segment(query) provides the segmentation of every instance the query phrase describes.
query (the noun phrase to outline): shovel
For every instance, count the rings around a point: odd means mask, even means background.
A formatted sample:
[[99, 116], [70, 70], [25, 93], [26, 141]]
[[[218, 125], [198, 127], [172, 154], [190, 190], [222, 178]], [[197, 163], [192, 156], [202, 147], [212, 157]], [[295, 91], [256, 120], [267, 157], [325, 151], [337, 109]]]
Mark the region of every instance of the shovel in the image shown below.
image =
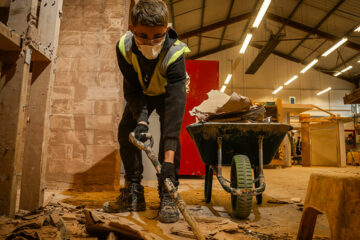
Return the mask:
[[[205, 240], [205, 238], [201, 231], [197, 222], [190, 212], [187, 208], [185, 203], [180, 196], [176, 190], [175, 186], [169, 178], [166, 178], [164, 182], [167, 190], [176, 203], [177, 206], [184, 217], [186, 221], [190, 226], [196, 238], [200, 240]], [[157, 173], [160, 174], [161, 170], [161, 165], [152, 149], [153, 143], [154, 143], [153, 138], [150, 133], [145, 134], [149, 141], [143, 142], [136, 140], [134, 132], [130, 132], [129, 137], [130, 141], [138, 148], [146, 153], [148, 157], [151, 161], [154, 166]]]

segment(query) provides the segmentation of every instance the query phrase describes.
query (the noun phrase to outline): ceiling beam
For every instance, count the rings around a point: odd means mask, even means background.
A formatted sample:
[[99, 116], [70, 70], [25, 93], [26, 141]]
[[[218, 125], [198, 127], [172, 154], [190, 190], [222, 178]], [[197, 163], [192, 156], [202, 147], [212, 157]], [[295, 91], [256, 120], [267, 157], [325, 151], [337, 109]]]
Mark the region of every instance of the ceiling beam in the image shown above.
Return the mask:
[[[208, 50], [196, 55], [188, 57], [187, 59], [196, 59], [216, 53], [220, 51], [235, 47], [240, 45], [240, 41], [235, 41], [237, 42], [227, 44], [222, 46], [220, 49], [218, 47]], [[302, 63], [301, 59], [299, 59], [281, 52], [273, 50], [272, 53], [277, 56], [281, 57], [290, 61], [298, 63]], [[325, 69], [315, 66], [313, 68], [318, 71], [331, 76], [333, 77], [332, 73], [334, 73], [330, 70]], [[250, 42], [250, 46], [251, 46], [258, 49], [262, 49], [263, 47], [262, 45], [252, 42]], [[338, 76], [337, 78], [353, 83], [352, 79], [342, 76]]]
[[360, 53], [356, 53], [356, 54], [349, 58], [343, 62], [342, 62], [331, 69], [329, 70], [334, 71], [340, 67], [345, 65], [351, 61], [357, 58], [360, 58]]
[[[234, 0], [231, 0], [230, 6], [228, 12], [226, 20], [228, 20], [230, 18], [234, 3]], [[220, 48], [223, 42], [225, 33], [226, 31], [227, 26], [224, 26], [221, 36], [221, 39], [218, 47]]]
[[[339, 37], [326, 32], [321, 31], [300, 23], [293, 21], [290, 20], [286, 25], [293, 28], [319, 36], [319, 37], [333, 41], [337, 41], [341, 38]], [[271, 20], [280, 23], [282, 23], [286, 22], [286, 18], [281, 17], [271, 13], [267, 13], [266, 17]], [[355, 50], [360, 51], [360, 44], [353, 42], [348, 40], [344, 45]]]
[[[283, 53], [278, 51], [273, 51], [272, 53], [277, 56], [281, 57], [290, 61], [292, 61], [298, 63], [302, 63], [300, 59], [294, 57]], [[311, 68], [315, 69], [315, 70], [331, 76], [333, 77], [332, 73], [331, 71], [317, 66], [314, 66]], [[338, 76], [337, 78], [347, 81], [351, 83], [355, 83], [352, 80], [352, 79], [342, 76]], [[262, 50], [263, 46], [255, 43], [250, 43], [251, 46]]]
[[[205, 5], [205, 0], [203, 0], [202, 3], [202, 10], [201, 17], [200, 30], [203, 26], [204, 19]], [[200, 50], [202, 37], [200, 34], [198, 41], [198, 53], [200, 53]]]
[[296, 12], [297, 10], [303, 2], [303, 0], [300, 0], [288, 16], [286, 22], [281, 25], [283, 26], [280, 27], [275, 35], [271, 35], [268, 41], [262, 49], [258, 54], [257, 56], [250, 65], [246, 71], [246, 74], [255, 74], [256, 72], [260, 67], [266, 60], [271, 53], [276, 48], [284, 34], [281, 34], [282, 31], [286, 25], [286, 24], [293, 16]]
[[261, 50], [256, 57], [252, 62], [248, 68], [245, 73], [248, 74], [255, 74], [257, 71], [276, 47], [280, 42], [281, 37], [283, 37], [283, 35], [272, 35], [269, 40]]
[[[316, 30], [329, 18], [332, 14], [345, 0], [340, 0], [318, 23], [314, 28]], [[290, 51], [288, 55], [292, 55], [304, 42], [310, 35], [310, 33], [308, 33], [304, 38], [303, 40], [302, 40]]]
[[190, 31], [184, 33], [180, 33], [179, 35], [179, 39], [184, 39], [199, 35], [219, 28], [245, 20], [251, 17], [252, 13], [250, 12], [244, 14], [230, 18], [226, 20], [220, 21], [213, 24], [208, 25], [201, 28]]

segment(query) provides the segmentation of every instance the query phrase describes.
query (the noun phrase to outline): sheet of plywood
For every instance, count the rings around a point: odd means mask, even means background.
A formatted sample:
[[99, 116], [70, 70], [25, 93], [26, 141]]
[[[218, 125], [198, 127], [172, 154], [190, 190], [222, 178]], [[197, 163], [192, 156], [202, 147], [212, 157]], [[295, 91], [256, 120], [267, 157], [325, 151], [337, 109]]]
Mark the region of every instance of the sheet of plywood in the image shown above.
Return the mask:
[[330, 123], [326, 124], [312, 124], [310, 128], [311, 148], [311, 156], [312, 166], [338, 166], [337, 135], [337, 128], [335, 123]]

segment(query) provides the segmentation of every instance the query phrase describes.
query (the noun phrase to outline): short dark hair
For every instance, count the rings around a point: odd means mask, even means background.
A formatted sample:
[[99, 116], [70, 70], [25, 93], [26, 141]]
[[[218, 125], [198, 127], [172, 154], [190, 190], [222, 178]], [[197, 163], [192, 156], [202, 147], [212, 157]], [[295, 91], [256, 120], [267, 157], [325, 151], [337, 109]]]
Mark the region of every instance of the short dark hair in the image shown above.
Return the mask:
[[139, 0], [137, 4], [135, 4], [135, 5], [131, 11], [131, 22], [134, 27], [139, 23], [142, 25], [147, 26], [153, 27], [154, 26], [167, 26], [168, 22], [168, 10], [166, 5], [163, 0]]

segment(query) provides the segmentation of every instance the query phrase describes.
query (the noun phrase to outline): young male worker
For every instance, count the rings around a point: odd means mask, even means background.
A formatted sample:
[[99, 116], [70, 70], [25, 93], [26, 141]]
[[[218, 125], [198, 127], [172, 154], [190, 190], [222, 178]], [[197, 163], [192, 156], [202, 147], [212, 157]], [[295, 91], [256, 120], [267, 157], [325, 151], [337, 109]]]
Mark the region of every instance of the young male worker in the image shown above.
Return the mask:
[[161, 139], [160, 138], [159, 160], [162, 164], [161, 173], [158, 177], [160, 202], [160, 210], [159, 215], [160, 221], [168, 223], [178, 221], [179, 217], [178, 209], [164, 185], [164, 178], [170, 178], [173, 182], [178, 187], [178, 173], [180, 165], [180, 146], [179, 135], [183, 119], [186, 101], [186, 77], [184, 53], [190, 51], [186, 45], [178, 40], [176, 32], [168, 26], [168, 11], [165, 3], [161, 0], [140, 0], [131, 11], [131, 21], [130, 30], [121, 38], [116, 47], [119, 67], [124, 77], [123, 86], [126, 104], [122, 119], [119, 125], [118, 136], [120, 147], [120, 153], [125, 170], [125, 188], [120, 189], [120, 196], [113, 202], [104, 203], [105, 211], [110, 212], [133, 211], [142, 211], [146, 209], [144, 194], [144, 188], [141, 184], [143, 169], [141, 153], [129, 140], [129, 133], [134, 131], [137, 139], [141, 141], [147, 140], [142, 134], [148, 132], [149, 127], [148, 117], [155, 109], [160, 117]]

